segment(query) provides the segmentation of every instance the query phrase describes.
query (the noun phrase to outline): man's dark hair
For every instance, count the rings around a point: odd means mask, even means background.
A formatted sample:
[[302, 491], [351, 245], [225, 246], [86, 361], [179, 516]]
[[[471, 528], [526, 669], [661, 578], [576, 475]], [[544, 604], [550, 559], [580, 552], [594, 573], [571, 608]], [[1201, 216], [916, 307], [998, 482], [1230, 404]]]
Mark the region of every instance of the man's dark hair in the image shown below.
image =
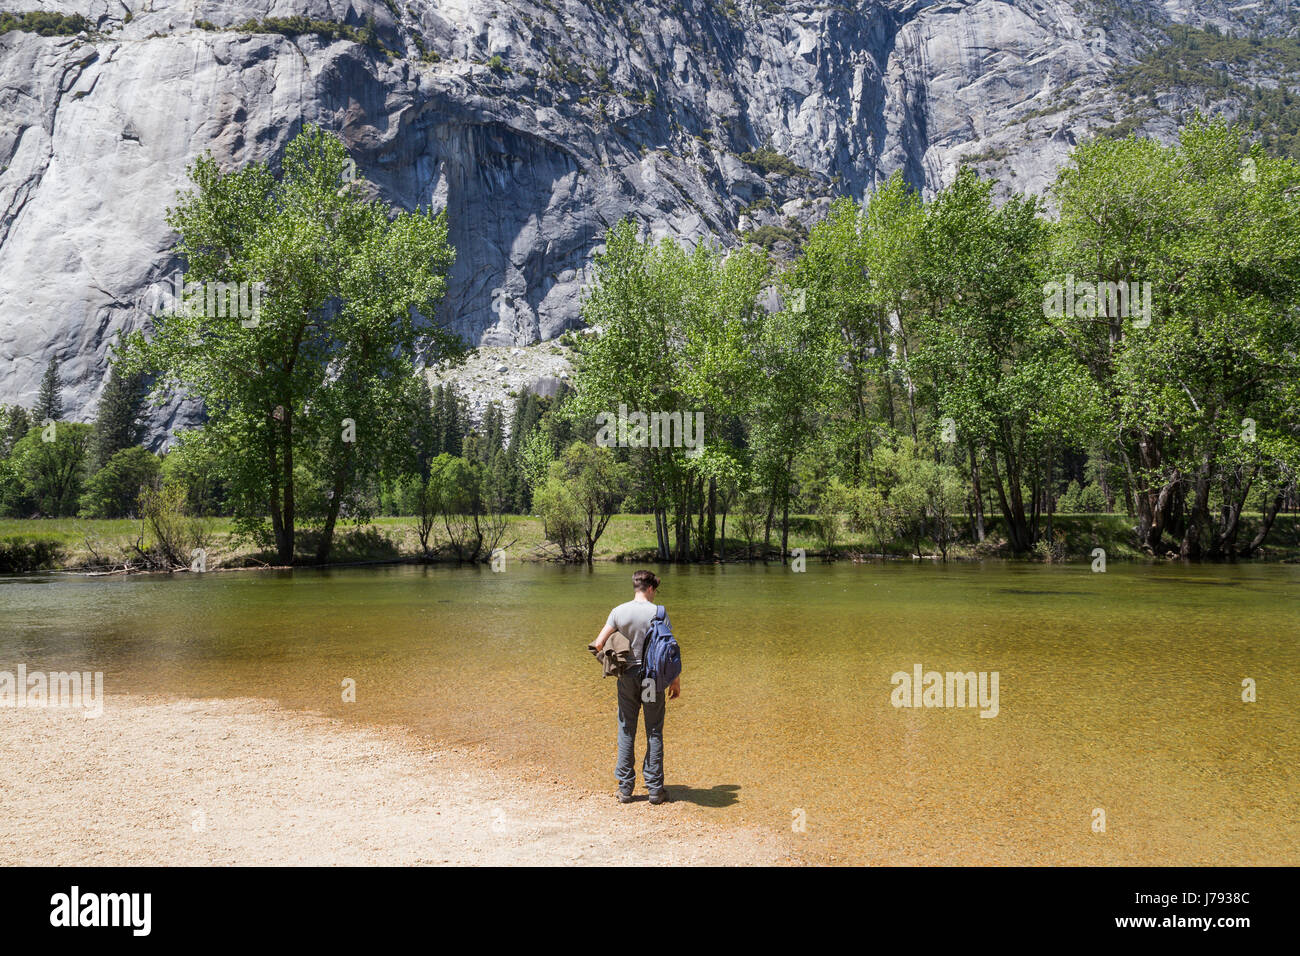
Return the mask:
[[633, 573], [633, 580], [634, 590], [638, 592], [643, 592], [648, 588], [653, 588], [657, 590], [660, 585], [660, 580], [653, 572], [646, 570], [639, 570]]

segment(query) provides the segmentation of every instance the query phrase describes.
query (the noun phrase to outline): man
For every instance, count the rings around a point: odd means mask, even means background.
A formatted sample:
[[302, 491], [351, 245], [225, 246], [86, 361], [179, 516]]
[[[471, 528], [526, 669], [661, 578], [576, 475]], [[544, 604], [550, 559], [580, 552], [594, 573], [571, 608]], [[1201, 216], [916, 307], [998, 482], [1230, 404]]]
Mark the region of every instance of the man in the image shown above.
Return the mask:
[[[633, 575], [634, 595], [632, 600], [614, 608], [594, 643], [597, 653], [616, 630], [630, 641], [633, 662], [618, 679], [618, 754], [616, 768], [619, 803], [631, 803], [635, 781], [634, 758], [635, 738], [640, 711], [644, 708], [647, 749], [643, 765], [643, 776], [652, 805], [665, 803], [669, 799], [664, 784], [662, 732], [666, 707], [665, 699], [655, 694], [652, 685], [642, 686], [645, 643], [657, 607], [655, 597], [660, 581], [653, 572], [638, 569]], [[672, 699], [680, 696], [680, 674], [666, 690], [666, 697]]]

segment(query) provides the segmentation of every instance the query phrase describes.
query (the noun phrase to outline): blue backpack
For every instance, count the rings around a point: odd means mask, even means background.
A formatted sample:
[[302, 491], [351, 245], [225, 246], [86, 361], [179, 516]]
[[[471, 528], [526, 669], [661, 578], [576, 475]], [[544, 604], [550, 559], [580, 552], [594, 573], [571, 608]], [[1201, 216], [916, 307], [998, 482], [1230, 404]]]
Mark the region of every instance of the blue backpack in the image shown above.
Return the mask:
[[643, 655], [644, 667], [644, 677], [653, 680], [657, 695], [662, 693], [682, 672], [680, 649], [668, 626], [665, 607], [656, 605], [656, 612], [647, 633]]

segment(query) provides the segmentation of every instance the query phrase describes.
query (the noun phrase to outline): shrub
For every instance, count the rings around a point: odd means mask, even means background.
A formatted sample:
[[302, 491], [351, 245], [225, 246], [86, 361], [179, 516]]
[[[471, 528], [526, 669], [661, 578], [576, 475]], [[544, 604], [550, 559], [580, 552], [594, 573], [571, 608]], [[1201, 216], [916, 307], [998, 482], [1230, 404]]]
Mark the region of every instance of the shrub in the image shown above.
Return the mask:
[[827, 559], [831, 557], [838, 542], [843, 523], [842, 513], [846, 508], [849, 496], [846, 488], [836, 479], [832, 479], [821, 495], [813, 521], [816, 536]]
[[92, 426], [76, 423], [57, 422], [47, 426], [37, 425], [17, 442], [10, 457], [7, 477], [3, 477], [4, 506], [9, 513], [25, 517], [35, 514], [54, 517], [74, 515], [81, 493], [86, 459], [92, 434]]
[[140, 511], [145, 526], [153, 536], [152, 545], [147, 550], [143, 545], [143, 533], [135, 549], [149, 566], [168, 570], [188, 566], [194, 550], [205, 548], [209, 537], [207, 523], [187, 513], [184, 489], [174, 485], [158, 488], [149, 488], [140, 496]]
[[41, 11], [22, 13], [0, 12], [0, 34], [15, 31], [34, 33], [46, 37], [75, 35], [82, 32], [89, 32], [94, 28], [87, 18], [79, 14], [66, 15], [61, 13]]
[[765, 175], [775, 173], [790, 177], [812, 178], [812, 173], [807, 169], [800, 166], [778, 151], [765, 146], [758, 149], [743, 153], [740, 157], [743, 162], [758, 169]]
[[583, 559], [583, 524], [581, 512], [576, 499], [569, 487], [557, 477], [550, 477], [534, 491], [533, 499], [535, 508], [542, 520], [545, 538], [557, 548], [561, 560], [574, 561]]
[[1069, 514], [1082, 511], [1080, 499], [1081, 490], [1077, 481], [1071, 480], [1066, 489], [1057, 499], [1055, 506], [1056, 512]]

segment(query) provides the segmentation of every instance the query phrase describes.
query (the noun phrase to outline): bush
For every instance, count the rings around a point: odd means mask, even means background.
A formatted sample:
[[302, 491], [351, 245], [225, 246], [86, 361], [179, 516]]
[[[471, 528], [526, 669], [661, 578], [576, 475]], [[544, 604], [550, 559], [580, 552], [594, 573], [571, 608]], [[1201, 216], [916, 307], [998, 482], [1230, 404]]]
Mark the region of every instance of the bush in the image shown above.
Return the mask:
[[900, 518], [895, 508], [876, 485], [862, 485], [855, 489], [850, 499], [850, 520], [852, 529], [856, 532], [865, 533], [874, 539], [881, 554], [885, 554], [886, 543], [893, 540], [900, 529]]
[[484, 497], [485, 467], [480, 463], [444, 453], [434, 459], [430, 467], [429, 493], [447, 536], [447, 544], [457, 560], [475, 562], [488, 560], [494, 551], [500, 548], [509, 526], [505, 515], [489, 506]]
[[1055, 509], [1057, 513], [1074, 514], [1087, 514], [1106, 513], [1108, 509], [1106, 498], [1098, 485], [1091, 483], [1081, 488], [1076, 480], [1071, 482], [1057, 500]]
[[775, 173], [786, 176], [812, 178], [812, 173], [807, 169], [798, 165], [783, 154], [769, 147], [764, 147], [743, 153], [740, 157], [743, 162], [760, 170], [764, 175]]
[[368, 17], [364, 25], [358, 28], [336, 21], [314, 19], [301, 15], [293, 15], [285, 17], [267, 17], [261, 20], [249, 19], [232, 28], [237, 32], [250, 33], [271, 33], [291, 37], [309, 34], [328, 40], [348, 40], [384, 52], [384, 48], [378, 38], [373, 18]]
[[762, 527], [765, 515], [765, 501], [760, 489], [752, 489], [741, 494], [733, 514], [736, 529], [747, 545], [745, 555], [747, 560], [752, 557], [753, 545]]
[[184, 489], [174, 485], [158, 488], [149, 488], [140, 496], [140, 511], [145, 525], [154, 537], [150, 549], [142, 547], [143, 535], [135, 547], [137, 551], [149, 566], [167, 570], [188, 567], [194, 550], [205, 548], [209, 537], [207, 523], [187, 513]]
[[831, 557], [838, 542], [843, 523], [842, 513], [846, 508], [849, 496], [847, 490], [838, 479], [832, 479], [821, 495], [813, 522], [816, 536], [827, 559]]
[[93, 28], [89, 20], [80, 14], [67, 15], [59, 13], [40, 11], [22, 13], [0, 12], [0, 34], [15, 31], [34, 33], [46, 37], [75, 35], [82, 32], [90, 32]]
[[1070, 514], [1082, 511], [1080, 498], [1081, 490], [1077, 481], [1071, 480], [1066, 489], [1058, 498], [1055, 504], [1055, 512], [1060, 513]]
[[1109, 507], [1105, 495], [1099, 486], [1095, 484], [1089, 484], [1083, 488], [1080, 497], [1080, 511], [1091, 514], [1102, 513], [1108, 513]]
[[171, 451], [162, 458], [161, 466], [163, 484], [184, 488], [186, 511], [195, 516], [212, 516], [223, 512], [226, 495], [226, 485], [221, 472], [218, 454], [202, 431], [182, 432]]
[[583, 522], [581, 512], [574, 494], [566, 484], [557, 477], [550, 477], [533, 493], [534, 507], [542, 520], [545, 538], [557, 547], [561, 560], [575, 561], [583, 559]]
[[436, 491], [431, 480], [427, 480], [415, 475], [409, 475], [399, 481], [396, 491], [397, 511], [402, 514], [413, 515], [417, 519], [415, 528], [423, 553], [427, 558], [431, 553], [430, 541], [438, 515]]

